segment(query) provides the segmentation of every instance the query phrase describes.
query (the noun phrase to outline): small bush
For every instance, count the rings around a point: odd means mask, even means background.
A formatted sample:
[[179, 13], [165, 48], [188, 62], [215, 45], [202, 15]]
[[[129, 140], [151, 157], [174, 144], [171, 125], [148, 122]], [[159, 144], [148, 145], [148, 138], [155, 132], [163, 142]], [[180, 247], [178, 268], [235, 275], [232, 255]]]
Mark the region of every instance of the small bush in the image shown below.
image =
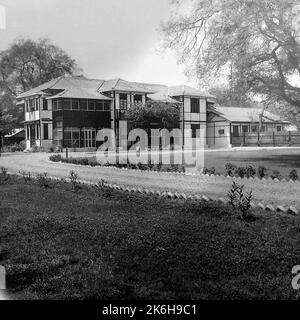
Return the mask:
[[204, 167], [202, 173], [204, 174], [215, 175], [216, 171], [216, 169], [214, 167], [210, 168], [208, 168]]
[[23, 171], [19, 171], [19, 172], [22, 176], [25, 183], [28, 183], [32, 181], [33, 180], [32, 176], [30, 172]]
[[265, 167], [263, 166], [259, 166], [258, 171], [258, 175], [261, 180], [263, 178], [266, 177], [266, 171], [267, 171]]
[[279, 181], [282, 177], [279, 171], [278, 170], [274, 170], [276, 171], [273, 171], [272, 175], [270, 177], [274, 180], [275, 179], [279, 179]]
[[98, 164], [97, 160], [93, 159], [89, 159], [88, 161], [88, 165], [94, 167], [99, 166], [99, 162]]
[[299, 179], [299, 177], [297, 172], [295, 169], [293, 170], [289, 173], [289, 178], [294, 181], [300, 180]]
[[225, 165], [225, 169], [228, 176], [234, 176], [234, 174], [237, 168], [237, 166], [230, 163], [228, 163]]
[[246, 168], [242, 167], [238, 167], [235, 172], [239, 177], [244, 178], [246, 176], [247, 172]]
[[251, 208], [252, 192], [252, 191], [248, 192], [244, 192], [244, 185], [239, 185], [235, 182], [233, 182], [231, 189], [228, 194], [229, 199], [230, 201], [229, 203], [238, 214], [240, 218], [244, 219], [242, 220], [249, 219], [251, 216], [249, 212]]
[[246, 169], [246, 177], [249, 178], [253, 178], [256, 174], [256, 170], [251, 166], [247, 166]]
[[48, 175], [46, 171], [45, 173], [42, 173], [37, 175], [37, 179], [38, 185], [42, 188], [46, 188], [46, 189], [51, 187], [51, 182], [49, 178], [46, 176]]
[[9, 179], [8, 170], [7, 168], [1, 167], [0, 169], [1, 177], [0, 175], [0, 179], [1, 183], [3, 181], [7, 181]]
[[105, 179], [100, 179], [100, 180], [97, 184], [98, 187], [102, 189], [107, 187], [108, 181], [104, 180]]
[[79, 190], [80, 189], [80, 185], [78, 181], [78, 174], [76, 173], [72, 170], [71, 172], [70, 170], [69, 178], [72, 185], [73, 191], [75, 192]]
[[62, 156], [58, 154], [53, 154], [55, 155], [51, 155], [49, 158], [50, 161], [57, 162], [61, 162], [63, 160]]

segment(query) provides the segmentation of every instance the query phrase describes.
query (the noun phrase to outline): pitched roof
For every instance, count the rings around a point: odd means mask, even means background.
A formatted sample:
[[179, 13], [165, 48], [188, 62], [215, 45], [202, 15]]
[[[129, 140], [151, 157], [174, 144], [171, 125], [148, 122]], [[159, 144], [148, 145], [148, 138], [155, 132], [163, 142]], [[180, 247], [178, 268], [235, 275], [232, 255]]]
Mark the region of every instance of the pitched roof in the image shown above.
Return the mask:
[[17, 128], [15, 129], [11, 132], [11, 133], [4, 136], [4, 138], [11, 138], [21, 133], [25, 132], [24, 128]]
[[97, 90], [100, 84], [104, 82], [104, 80], [91, 79], [87, 79], [83, 77], [78, 77], [62, 76], [47, 83], [26, 92], [19, 96], [18, 98], [24, 98], [31, 95], [44, 93], [45, 90], [57, 90], [62, 91], [53, 96], [49, 97], [49, 99], [57, 98], [58, 97], [73, 98], [96, 99], [111, 100], [110, 98], [100, 94]]
[[[207, 109], [210, 111], [217, 114], [222, 117], [231, 122], [259, 122], [259, 118], [261, 113], [262, 113], [262, 109], [258, 108], [248, 108], [228, 107], [214, 106]], [[264, 111], [263, 116], [263, 120], [266, 122], [275, 122], [279, 121], [282, 122], [289, 123], [289, 121], [285, 121], [280, 118], [280, 116], [274, 114], [268, 111]]]
[[152, 93], [156, 92], [148, 88], [146, 88], [141, 85], [137, 83], [131, 82], [118, 78], [119, 79], [114, 79], [106, 81], [105, 81], [99, 86], [98, 91], [98, 92], [117, 91], [133, 92], [146, 93]]
[[169, 87], [169, 95], [172, 96], [178, 96], [182, 95], [189, 96], [204, 97], [209, 98], [213, 98], [215, 97], [207, 92], [196, 89], [186, 85], [180, 85], [178, 86], [173, 86]]

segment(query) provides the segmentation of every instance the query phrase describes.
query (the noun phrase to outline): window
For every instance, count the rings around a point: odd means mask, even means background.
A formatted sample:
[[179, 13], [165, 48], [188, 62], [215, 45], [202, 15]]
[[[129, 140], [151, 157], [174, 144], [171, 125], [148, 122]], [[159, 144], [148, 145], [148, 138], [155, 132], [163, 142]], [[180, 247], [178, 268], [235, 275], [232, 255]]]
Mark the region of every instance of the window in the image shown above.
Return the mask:
[[44, 139], [44, 140], [48, 140], [49, 135], [48, 134], [48, 124], [43, 124]]
[[223, 129], [221, 129], [218, 131], [219, 135], [224, 135], [225, 134], [225, 130]]
[[256, 125], [252, 126], [251, 127], [251, 132], [253, 133], [257, 133], [258, 131], [258, 126]]
[[57, 104], [58, 106], [57, 100], [53, 100], [53, 111], [57, 111]]
[[122, 110], [126, 110], [127, 108], [127, 94], [119, 94], [120, 108]]
[[264, 132], [266, 131], [266, 126], [262, 125], [264, 126], [261, 126], [261, 130], [259, 131]]
[[110, 102], [109, 101], [105, 101], [104, 104], [104, 111], [110, 111]]
[[41, 125], [37, 124], [36, 129], [36, 138], [39, 139], [40, 138], [39, 133], [40, 135], [40, 126]]
[[248, 125], [243, 125], [242, 128], [242, 132], [244, 133], [248, 133], [248, 128], [249, 130]]
[[57, 103], [57, 111], [61, 111], [62, 109], [62, 100], [58, 100]]
[[34, 105], [34, 99], [30, 99], [29, 101], [30, 111], [34, 111], [35, 106]]
[[90, 100], [88, 102], [88, 111], [95, 111], [95, 102]]
[[39, 99], [37, 98], [35, 98], [35, 110], [38, 111], [39, 109]]
[[45, 99], [43, 99], [43, 110], [48, 110], [48, 101]]
[[69, 99], [63, 99], [62, 101], [63, 105], [63, 109], [66, 110], [71, 110], [71, 100]]
[[134, 97], [134, 104], [138, 104], [142, 103], [142, 95], [139, 94], [135, 94]]
[[77, 111], [79, 110], [79, 101], [77, 100], [72, 100], [72, 104], [71, 102], [72, 106], [72, 110]]
[[277, 126], [277, 132], [282, 132], [282, 126]]
[[195, 98], [191, 98], [191, 113], [200, 113], [200, 100]]
[[[199, 137], [200, 131], [199, 133], [200, 128], [200, 124], [191, 124], [192, 138], [196, 138], [197, 136]], [[198, 132], [197, 131], [198, 129]], [[198, 133], [198, 135], [197, 134]]]
[[95, 110], [96, 111], [103, 111], [103, 102], [101, 101], [96, 101]]
[[80, 110], [83, 111], [87, 111], [87, 100], [80, 100]]
[[237, 125], [233, 125], [233, 136], [238, 137], [239, 135], [239, 126]]

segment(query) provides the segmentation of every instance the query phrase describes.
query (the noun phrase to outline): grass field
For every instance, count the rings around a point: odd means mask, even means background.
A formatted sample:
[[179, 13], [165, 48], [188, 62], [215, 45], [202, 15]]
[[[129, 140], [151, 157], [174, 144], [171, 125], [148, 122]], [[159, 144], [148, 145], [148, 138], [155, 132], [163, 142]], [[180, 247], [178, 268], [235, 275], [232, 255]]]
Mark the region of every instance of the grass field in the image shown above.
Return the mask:
[[236, 165], [245, 167], [250, 165], [257, 169], [260, 166], [265, 166], [267, 170], [267, 174], [271, 175], [274, 170], [278, 170], [284, 178], [288, 178], [291, 170], [296, 169], [300, 177], [300, 148], [295, 149], [272, 149], [250, 150], [245, 149], [241, 150], [231, 151], [205, 152], [205, 166], [208, 168], [215, 167], [216, 171], [220, 173], [225, 173], [225, 165], [228, 161]]
[[230, 212], [229, 208], [208, 204], [165, 200], [96, 188], [86, 187], [74, 193], [69, 183], [53, 182], [50, 189], [41, 188], [36, 182], [26, 182], [11, 176], [9, 181], [0, 184], [0, 263], [7, 269], [7, 286], [11, 297], [26, 299], [189, 299], [295, 299], [296, 293], [291, 287], [291, 268], [300, 262], [300, 231], [299, 218], [256, 212], [254, 222], [243, 222]]

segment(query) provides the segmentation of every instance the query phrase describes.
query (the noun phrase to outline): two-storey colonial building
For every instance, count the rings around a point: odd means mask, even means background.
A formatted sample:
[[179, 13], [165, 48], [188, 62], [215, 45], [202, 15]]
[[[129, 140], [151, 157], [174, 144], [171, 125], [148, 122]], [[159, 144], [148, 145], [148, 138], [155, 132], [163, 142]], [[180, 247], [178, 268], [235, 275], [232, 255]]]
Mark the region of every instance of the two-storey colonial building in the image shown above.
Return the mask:
[[178, 103], [180, 107], [180, 127], [186, 142], [195, 137], [199, 128], [206, 130], [206, 113], [208, 101], [213, 96], [187, 86], [180, 86], [168, 87], [164, 85], [130, 82], [121, 79], [107, 80], [97, 80], [80, 77], [72, 77], [62, 76], [26, 92], [18, 96], [18, 103], [24, 103], [26, 143], [28, 150], [34, 146], [47, 147], [55, 146], [83, 148], [97, 148], [96, 134], [99, 129], [106, 128], [113, 128], [118, 135], [118, 125], [120, 116], [131, 104], [144, 103], [149, 100], [170, 103]]

